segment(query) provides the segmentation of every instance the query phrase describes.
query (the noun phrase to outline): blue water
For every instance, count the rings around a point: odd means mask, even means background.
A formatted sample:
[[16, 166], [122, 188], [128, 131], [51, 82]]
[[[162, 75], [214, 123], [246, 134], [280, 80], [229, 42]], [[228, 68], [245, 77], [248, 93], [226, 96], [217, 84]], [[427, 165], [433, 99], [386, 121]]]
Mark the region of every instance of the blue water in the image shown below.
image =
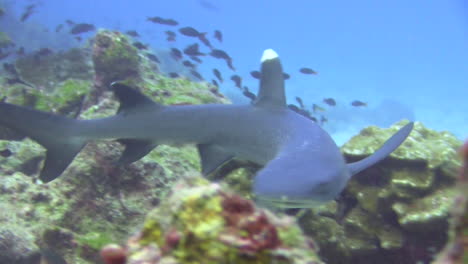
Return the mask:
[[[210, 40], [215, 47], [225, 50], [233, 59], [237, 72], [251, 90], [256, 91], [258, 81], [249, 76], [249, 71], [258, 69], [260, 57], [264, 49], [272, 48], [279, 52], [285, 71], [293, 76], [286, 82], [289, 101], [295, 103], [294, 97], [300, 96], [308, 107], [315, 103], [320, 103], [324, 97], [333, 97], [339, 105], [324, 112], [329, 120], [324, 126], [340, 145], [366, 125], [388, 126], [404, 117], [423, 122], [428, 128], [450, 131], [463, 140], [468, 135], [468, 6], [464, 0], [404, 0], [382, 1], [365, 0], [345, 1], [332, 0], [324, 1], [300, 0], [291, 1], [261, 0], [254, 1], [178, 0], [167, 1], [157, 0], [132, 1], [114, 0], [82, 0], [4, 1], [8, 3], [13, 13], [0, 19], [1, 30], [9, 33], [17, 44], [31, 50], [46, 47], [57, 49], [65, 49], [83, 44], [64, 31], [55, 34], [54, 28], [68, 19], [81, 23], [94, 23], [97, 27], [124, 31], [137, 30], [141, 36], [140, 41], [149, 44], [155, 51], [164, 51], [172, 47], [182, 49], [196, 40], [179, 35], [175, 43], [166, 43], [164, 31], [179, 28], [154, 24], [146, 21], [147, 16], [158, 16], [175, 19], [183, 26], [191, 26], [202, 32], [209, 32]], [[201, 74], [209, 81], [214, 78], [211, 72], [212, 68], [219, 68], [227, 80], [220, 89], [236, 103], [248, 102], [228, 78], [235, 73], [228, 69], [224, 61], [207, 57], [199, 68]], [[25, 6], [32, 3], [37, 3], [36, 13], [23, 23], [18, 21]], [[318, 75], [304, 75], [298, 72], [299, 67], [309, 67], [317, 71]], [[217, 42], [211, 35], [215, 29], [222, 30], [224, 37], [223, 43]], [[362, 108], [351, 107], [350, 102], [357, 99], [368, 103], [368, 107]], [[209, 51], [204, 45], [200, 44], [202, 51]], [[92, 33], [82, 35], [91, 37]]]

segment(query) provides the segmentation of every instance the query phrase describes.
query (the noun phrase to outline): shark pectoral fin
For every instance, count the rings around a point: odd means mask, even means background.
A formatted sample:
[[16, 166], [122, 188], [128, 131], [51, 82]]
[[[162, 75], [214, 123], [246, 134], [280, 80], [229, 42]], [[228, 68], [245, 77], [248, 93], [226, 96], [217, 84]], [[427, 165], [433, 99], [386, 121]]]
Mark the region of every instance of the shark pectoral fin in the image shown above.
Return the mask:
[[277, 107], [286, 108], [286, 98], [285, 93], [283, 71], [281, 63], [277, 53], [271, 49], [265, 50], [261, 59], [261, 73], [260, 86], [257, 98], [253, 105], [261, 107]]
[[151, 99], [139, 91], [119, 82], [112, 82], [111, 86], [115, 95], [120, 102], [120, 106], [117, 112], [119, 114], [124, 114], [129, 113], [137, 109], [146, 107], [150, 106], [151, 107], [163, 107], [163, 106], [155, 102]]
[[75, 144], [71, 143], [67, 143], [67, 144], [51, 146], [47, 146], [46, 158], [42, 169], [38, 178], [44, 183], [50, 182], [60, 176], [63, 172], [73, 160], [75, 157], [85, 145], [85, 143], [79, 143]]
[[202, 174], [206, 176], [210, 174], [214, 171], [219, 167], [233, 158], [233, 155], [227, 153], [215, 145], [207, 144], [199, 144], [197, 146], [201, 161], [202, 170]]
[[153, 142], [145, 140], [127, 139], [119, 139], [118, 142], [125, 145], [125, 149], [122, 154], [117, 163], [120, 165], [123, 165], [131, 163], [140, 159], [146, 155], [150, 152], [158, 145]]
[[410, 122], [404, 126], [389, 139], [374, 153], [368, 157], [356, 162], [348, 164], [349, 170], [352, 176], [367, 168], [377, 163], [385, 158], [391, 154], [395, 149], [399, 147], [408, 136], [412, 130], [415, 122]]

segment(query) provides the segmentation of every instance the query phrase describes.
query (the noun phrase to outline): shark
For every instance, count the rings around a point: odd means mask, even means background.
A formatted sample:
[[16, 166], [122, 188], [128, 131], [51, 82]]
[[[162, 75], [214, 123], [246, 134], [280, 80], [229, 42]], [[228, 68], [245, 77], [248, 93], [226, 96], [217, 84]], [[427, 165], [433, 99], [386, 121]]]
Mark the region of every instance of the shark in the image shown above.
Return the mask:
[[177, 145], [186, 144], [195, 144], [200, 155], [202, 175], [210, 175], [219, 167], [234, 158], [247, 160], [263, 166], [253, 178], [253, 192], [259, 203], [281, 208], [310, 208], [336, 198], [345, 187], [350, 178], [361, 171], [372, 166], [385, 158], [404, 142], [413, 128], [413, 122], [409, 122], [393, 135], [373, 154], [357, 162], [347, 164], [339, 148], [328, 133], [316, 123], [289, 109], [286, 104], [285, 87], [281, 62], [277, 53], [271, 49], [266, 49], [261, 59], [261, 76], [258, 94], [254, 102], [244, 105], [214, 104], [165, 106], [155, 102], [137, 90], [120, 82], [114, 82], [110, 86], [120, 103], [117, 113], [113, 116], [97, 119], [79, 120], [8, 103], [4, 101], [0, 102], [0, 124], [30, 138], [46, 148], [46, 157], [38, 177], [41, 182], [46, 183], [56, 179], [62, 174], [87, 142], [94, 140], [116, 140], [125, 146], [117, 165], [124, 165], [137, 161], [161, 144]]

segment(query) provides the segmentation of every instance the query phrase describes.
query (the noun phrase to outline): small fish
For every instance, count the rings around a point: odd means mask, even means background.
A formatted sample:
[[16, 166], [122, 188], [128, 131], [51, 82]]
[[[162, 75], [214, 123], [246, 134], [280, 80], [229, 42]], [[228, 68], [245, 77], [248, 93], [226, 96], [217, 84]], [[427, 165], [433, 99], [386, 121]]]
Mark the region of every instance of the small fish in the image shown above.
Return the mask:
[[52, 54], [54, 52], [51, 49], [47, 48], [42, 48], [38, 50], [35, 54], [35, 56], [47, 56]]
[[34, 10], [36, 6], [35, 4], [31, 4], [31, 5], [26, 6], [25, 10], [21, 16], [20, 21], [23, 22], [27, 20], [34, 12], [36, 10]]
[[305, 68], [300, 68], [300, 70], [299, 71], [304, 74], [311, 74], [316, 75], [317, 73], [317, 72], [309, 68], [307, 68], [303, 67]]
[[213, 68], [213, 73], [220, 82], [223, 83], [223, 79], [221, 74], [219, 70], [215, 68], [214, 70]]
[[160, 17], [154, 16], [156, 17], [149, 17], [148, 16], [147, 21], [150, 21], [154, 23], [160, 24], [173, 26], [177, 26], [179, 23], [176, 21], [172, 19], [165, 19]]
[[174, 72], [170, 72], [169, 75], [169, 77], [174, 78], [178, 78], [179, 76], [179, 74]]
[[218, 49], [214, 49], [208, 54], [215, 58], [220, 59], [231, 60], [231, 58], [225, 51]]
[[261, 79], [261, 72], [257, 71], [251, 71], [250, 74], [253, 78], [257, 79]]
[[235, 86], [239, 88], [240, 89], [241, 89], [241, 85], [242, 79], [240, 76], [236, 75], [232, 75], [230, 79], [235, 83]]
[[215, 30], [214, 33], [214, 38], [215, 38], [220, 42], [222, 42], [223, 38], [221, 31], [217, 30]]
[[293, 104], [289, 104], [288, 107], [289, 109], [293, 111], [298, 113], [300, 112], [300, 108], [297, 106]]
[[139, 33], [137, 31], [133, 30], [129, 30], [125, 32], [127, 35], [134, 37], [140, 37]]
[[190, 73], [194, 76], [200, 80], [204, 80], [204, 79], [201, 75], [201, 74], [196, 71], [192, 69], [191, 71], [190, 69]]
[[82, 40], [82, 37], [78, 36], [76, 36], [75, 39], [79, 42], [83, 41]]
[[60, 24], [56, 26], [55, 31], [57, 33], [61, 31], [64, 25], [62, 24]]
[[213, 48], [210, 42], [206, 37], [206, 33], [203, 33], [199, 35], [198, 38], [203, 44], [212, 49]]
[[198, 37], [201, 33], [192, 27], [183, 27], [178, 30], [182, 35], [183, 35], [191, 37]]
[[249, 90], [247, 86], [244, 86], [243, 89], [243, 95], [250, 99], [251, 99], [251, 101], [257, 100], [256, 99], [256, 95]]
[[72, 26], [76, 24], [75, 22], [69, 19], [65, 20], [65, 22], [68, 26]]
[[213, 79], [211, 81], [212, 84], [218, 88], [219, 88], [219, 85], [217, 81]]
[[326, 98], [322, 100], [324, 101], [323, 102], [330, 106], [336, 106], [336, 101], [332, 98]]
[[85, 23], [79, 23], [81, 24], [76, 24], [71, 28], [70, 33], [73, 34], [79, 34], [87, 32], [96, 30], [95, 26], [91, 24]]
[[0, 156], [6, 158], [11, 156], [12, 154], [11, 150], [7, 149], [2, 149], [4, 150], [0, 150]]
[[328, 122], [328, 119], [322, 115], [321, 116], [320, 121], [320, 125], [322, 125], [327, 122]]
[[194, 61], [200, 64], [202, 63], [202, 60], [199, 58], [195, 56], [190, 56], [189, 58]]
[[166, 36], [167, 36], [166, 40], [170, 42], [172, 42], [176, 40], [176, 33], [172, 31], [168, 30], [166, 31], [165, 32]]
[[160, 61], [156, 55], [149, 53], [147, 53], [146, 56], [151, 60], [157, 63], [160, 63]]
[[357, 107], [367, 106], [367, 103], [357, 100], [353, 100], [355, 101], [352, 101], [351, 105]]
[[325, 111], [325, 109], [321, 107], [316, 104], [313, 104], [312, 109], [314, 113], [315, 113], [319, 111], [321, 112]]
[[174, 59], [178, 61], [178, 60], [182, 59], [183, 56], [182, 53], [179, 49], [175, 48], [171, 48], [171, 55]]
[[199, 51], [199, 44], [197, 43], [190, 45], [186, 47], [183, 51], [183, 53], [189, 56], [205, 56], [206, 54]]
[[184, 66], [191, 68], [195, 68], [197, 66], [188, 60], [185, 60], [182, 62]]
[[283, 77], [285, 81], [286, 80], [290, 79], [290, 75], [287, 73], [283, 73]]
[[147, 50], [148, 48], [148, 46], [138, 41], [137, 41], [133, 43], [133, 46], [140, 50]]
[[304, 109], [305, 108], [302, 100], [300, 97], [295, 97], [295, 99], [298, 103], [301, 109]]

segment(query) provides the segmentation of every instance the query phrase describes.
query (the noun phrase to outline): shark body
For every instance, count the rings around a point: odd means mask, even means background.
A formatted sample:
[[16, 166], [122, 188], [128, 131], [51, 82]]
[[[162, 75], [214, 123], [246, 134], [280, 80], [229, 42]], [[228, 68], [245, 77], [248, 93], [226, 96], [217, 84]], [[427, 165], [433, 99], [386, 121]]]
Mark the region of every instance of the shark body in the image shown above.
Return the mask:
[[283, 70], [277, 54], [272, 50], [265, 50], [261, 62], [261, 76], [259, 93], [255, 102], [250, 105], [223, 105], [217, 104], [199, 105], [165, 106], [158, 104], [139, 92], [119, 83], [112, 83], [112, 89], [121, 103], [117, 115], [108, 118], [88, 120], [76, 120], [11, 104], [0, 102], [0, 123], [29, 137], [41, 144], [47, 149], [47, 157], [38, 178], [44, 182], [49, 182], [60, 176], [88, 140], [115, 139], [126, 146], [119, 162], [123, 164], [131, 163], [143, 157], [159, 144], [196, 144], [201, 158], [203, 175], [208, 175], [221, 165], [233, 158], [245, 159], [264, 166], [254, 178], [253, 189], [259, 202], [281, 207], [305, 208], [333, 199], [343, 190], [351, 176], [385, 158], [404, 141], [412, 129], [412, 122], [403, 127], [372, 155], [358, 162], [347, 164], [338, 147], [328, 133], [315, 123], [287, 108], [284, 87]]

